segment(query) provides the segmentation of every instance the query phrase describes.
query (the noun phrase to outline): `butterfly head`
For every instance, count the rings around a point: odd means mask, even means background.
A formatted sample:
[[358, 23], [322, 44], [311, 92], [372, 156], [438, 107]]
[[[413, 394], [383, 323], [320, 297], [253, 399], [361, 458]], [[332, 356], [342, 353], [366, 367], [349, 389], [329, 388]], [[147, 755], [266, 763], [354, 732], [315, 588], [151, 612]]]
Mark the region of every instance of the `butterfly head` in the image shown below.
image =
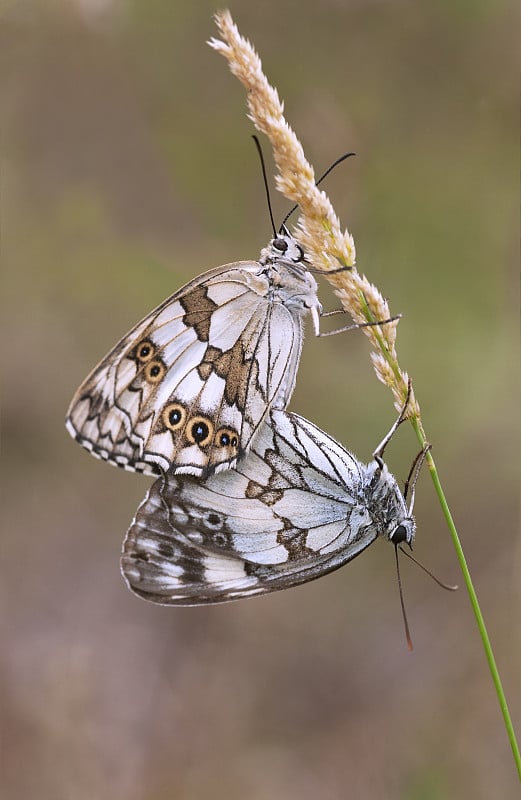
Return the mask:
[[311, 313], [315, 334], [319, 334], [319, 319], [322, 309], [317, 296], [317, 283], [307, 266], [304, 251], [285, 226], [282, 226], [277, 236], [272, 239], [267, 247], [262, 250], [259, 262], [271, 288], [271, 296], [288, 308], [295, 308], [299, 314], [309, 312]]
[[416, 526], [413, 517], [409, 517], [403, 519], [397, 524], [388, 533], [389, 540], [396, 545], [403, 543], [408, 544], [411, 549], [414, 539]]
[[307, 271], [305, 264], [305, 257], [303, 249], [285, 226], [282, 226], [279, 232], [261, 252], [260, 263], [263, 265], [270, 265], [282, 263], [286, 266], [298, 265], [301, 271]]

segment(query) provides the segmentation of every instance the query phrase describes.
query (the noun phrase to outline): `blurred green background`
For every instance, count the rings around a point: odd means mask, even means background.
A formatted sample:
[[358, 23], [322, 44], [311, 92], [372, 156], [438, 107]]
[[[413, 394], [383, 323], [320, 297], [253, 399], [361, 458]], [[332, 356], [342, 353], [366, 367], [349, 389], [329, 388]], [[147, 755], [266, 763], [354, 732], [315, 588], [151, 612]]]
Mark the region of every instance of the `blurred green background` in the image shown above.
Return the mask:
[[[174, 610], [151, 606], [129, 594], [117, 570], [123, 534], [150, 481], [95, 461], [69, 439], [62, 422], [75, 387], [105, 352], [145, 313], [194, 275], [225, 262], [256, 257], [271, 233], [242, 87], [205, 42], [215, 32], [212, 2], [180, 0], [22, 0], [0, 3], [2, 44], [3, 412], [2, 648], [0, 657], [5, 761], [3, 798], [48, 800], [367, 799], [375, 800], [513, 797], [517, 783], [508, 743], [465, 591], [444, 593], [418, 570], [403, 563], [406, 601], [416, 650], [406, 652], [391, 548], [379, 542], [342, 571], [297, 589], [225, 607]], [[327, 179], [326, 190], [356, 241], [359, 266], [404, 315], [397, 338], [401, 364], [413, 376], [427, 431], [479, 594], [514, 719], [520, 725], [519, 388], [517, 8], [504, 0], [345, 2], [230, 2], [241, 32], [252, 40], [317, 173], [348, 149], [359, 153]], [[390, 395], [372, 374], [365, 337], [357, 332], [316, 342], [309, 331], [292, 405], [366, 460], [395, 417]], [[418, 557], [445, 580], [461, 583], [452, 546], [426, 472], [421, 478], [416, 505]], [[387, 452], [391, 469], [404, 479], [417, 446], [411, 430], [403, 427]], [[275, 196], [276, 219], [282, 219], [290, 204]], [[337, 307], [326, 284], [320, 290], [325, 308]]]

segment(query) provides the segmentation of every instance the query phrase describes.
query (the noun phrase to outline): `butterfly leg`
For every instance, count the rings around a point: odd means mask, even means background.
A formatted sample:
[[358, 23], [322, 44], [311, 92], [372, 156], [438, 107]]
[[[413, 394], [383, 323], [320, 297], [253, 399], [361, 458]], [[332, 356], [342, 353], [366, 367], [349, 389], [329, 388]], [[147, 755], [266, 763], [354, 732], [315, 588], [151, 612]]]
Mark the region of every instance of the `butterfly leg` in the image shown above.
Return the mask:
[[341, 266], [337, 268], [331, 269], [323, 269], [316, 267], [311, 266], [305, 258], [307, 269], [314, 275], [320, 275], [329, 276], [353, 270], [353, 266]]
[[396, 420], [386, 435], [373, 453], [373, 457], [382, 468], [383, 466], [383, 454], [386, 447], [390, 441], [400, 424], [405, 420], [412, 389], [412, 382], [409, 378], [407, 393], [404, 403]]
[[427, 454], [432, 448], [431, 444], [427, 443], [424, 447], [415, 457], [412, 464], [407, 478], [405, 482], [403, 495], [406, 501], [410, 489], [411, 496], [409, 509], [409, 513], [412, 514], [414, 502], [416, 484]]
[[[387, 324], [394, 321], [401, 319], [403, 315], [399, 314], [384, 320], [378, 320], [361, 323], [355, 323], [332, 331], [324, 332], [319, 332], [317, 335], [321, 337], [325, 337], [348, 331], [362, 328]], [[334, 311], [321, 313], [321, 317], [328, 317], [340, 314], [347, 313], [344, 309], [339, 309]]]

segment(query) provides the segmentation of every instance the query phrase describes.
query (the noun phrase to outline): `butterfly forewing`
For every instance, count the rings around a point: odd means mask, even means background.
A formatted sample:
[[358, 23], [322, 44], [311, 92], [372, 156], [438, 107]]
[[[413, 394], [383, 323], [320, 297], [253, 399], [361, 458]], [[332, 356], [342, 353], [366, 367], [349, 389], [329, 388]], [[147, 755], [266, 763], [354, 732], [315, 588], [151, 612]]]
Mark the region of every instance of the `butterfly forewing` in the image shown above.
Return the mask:
[[165, 301], [121, 340], [78, 389], [69, 409], [66, 425], [72, 436], [95, 455], [128, 469], [158, 475], [172, 467], [174, 472], [202, 475], [232, 466], [247, 449], [270, 407], [285, 407], [293, 391], [302, 343], [302, 314], [311, 309], [315, 319], [319, 306], [314, 278], [302, 267], [267, 248], [261, 261], [230, 264], [200, 276]]
[[170, 473], [155, 482], [138, 511], [125, 540], [122, 558], [122, 571], [131, 589], [139, 595], [156, 603], [184, 605], [226, 601], [285, 588], [314, 579], [343, 565], [368, 546], [382, 532], [376, 524], [368, 497], [365, 467], [348, 452], [314, 425], [295, 415], [273, 410], [247, 455], [240, 460], [234, 470], [219, 473], [202, 480]]

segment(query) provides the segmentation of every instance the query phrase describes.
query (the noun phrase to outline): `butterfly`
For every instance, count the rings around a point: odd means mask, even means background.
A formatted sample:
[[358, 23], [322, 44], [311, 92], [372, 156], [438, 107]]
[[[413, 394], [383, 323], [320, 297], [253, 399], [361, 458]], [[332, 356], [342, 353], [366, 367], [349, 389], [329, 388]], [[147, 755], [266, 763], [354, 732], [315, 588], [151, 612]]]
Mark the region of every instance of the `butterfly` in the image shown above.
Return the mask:
[[288, 588], [317, 578], [348, 563], [379, 537], [412, 546], [416, 525], [400, 488], [382, 460], [383, 450], [399, 421], [380, 445], [370, 465], [365, 465], [317, 426], [293, 413], [272, 409], [248, 452], [233, 469], [212, 475], [203, 480], [171, 471], [155, 481], [133, 519], [122, 548], [121, 569], [129, 588], [140, 597], [162, 605], [192, 605], [218, 603]]
[[285, 408], [293, 391], [302, 344], [302, 317], [310, 312], [315, 333], [319, 335], [319, 319], [322, 309], [317, 297], [317, 283], [307, 267], [302, 249], [284, 225], [261, 254], [259, 260], [231, 263], [200, 275], [167, 299], [124, 336], [78, 388], [67, 413], [66, 426], [71, 436], [97, 457], [128, 470], [157, 476], [170, 468], [175, 472], [204, 476], [212, 472], [233, 467], [239, 457], [246, 452], [270, 407]]

